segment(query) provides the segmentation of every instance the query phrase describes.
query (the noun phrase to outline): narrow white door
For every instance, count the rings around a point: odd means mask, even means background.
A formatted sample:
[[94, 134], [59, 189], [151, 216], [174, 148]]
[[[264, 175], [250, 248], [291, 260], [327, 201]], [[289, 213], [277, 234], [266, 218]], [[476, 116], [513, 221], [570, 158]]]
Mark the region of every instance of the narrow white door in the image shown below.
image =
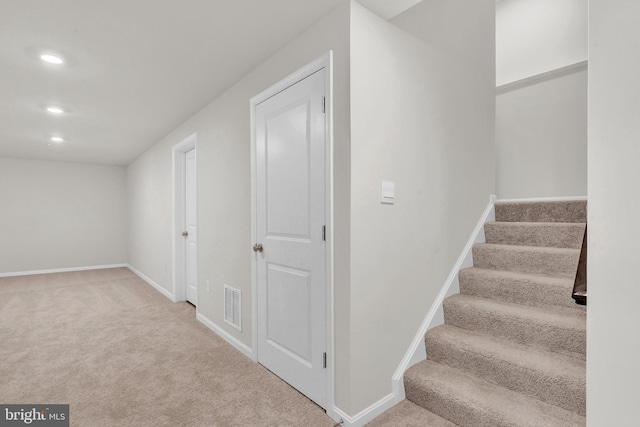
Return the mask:
[[185, 255], [185, 279], [187, 291], [186, 294], [186, 300], [197, 306], [197, 243], [196, 202], [197, 198], [196, 193], [196, 149], [192, 149], [185, 153], [185, 232], [186, 236]]
[[326, 407], [326, 302], [324, 226], [325, 222], [325, 122], [323, 102], [325, 93], [325, 70], [322, 69], [262, 102], [255, 108], [256, 200], [256, 266], [258, 309], [258, 361], [322, 407]]

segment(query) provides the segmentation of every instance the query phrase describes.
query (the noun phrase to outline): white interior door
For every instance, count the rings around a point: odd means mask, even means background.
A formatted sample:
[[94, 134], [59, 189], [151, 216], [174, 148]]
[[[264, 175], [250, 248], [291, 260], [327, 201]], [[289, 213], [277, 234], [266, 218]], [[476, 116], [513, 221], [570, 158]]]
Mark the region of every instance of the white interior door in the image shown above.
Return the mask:
[[194, 305], [197, 305], [197, 224], [196, 217], [197, 201], [196, 190], [196, 152], [194, 148], [185, 153], [185, 229], [184, 227], [186, 240], [185, 251], [185, 267], [186, 299]]
[[256, 273], [258, 313], [258, 361], [322, 407], [326, 407], [326, 344], [325, 217], [325, 155], [326, 151], [324, 102], [326, 69], [322, 69], [256, 105], [255, 110], [256, 202]]

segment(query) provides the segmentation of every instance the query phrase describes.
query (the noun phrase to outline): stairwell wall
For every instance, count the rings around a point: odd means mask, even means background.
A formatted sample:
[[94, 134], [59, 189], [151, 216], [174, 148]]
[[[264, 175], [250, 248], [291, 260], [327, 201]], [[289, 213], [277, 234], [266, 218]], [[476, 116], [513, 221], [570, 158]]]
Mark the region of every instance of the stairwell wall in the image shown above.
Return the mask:
[[[351, 402], [347, 410], [353, 415], [391, 393], [391, 378], [447, 277], [494, 188], [494, 116], [495, 86], [494, 1], [439, 0], [420, 3], [388, 23], [356, 3], [352, 3], [351, 26], [351, 230], [350, 318]], [[380, 204], [381, 180], [395, 182], [395, 204]]]
[[496, 85], [499, 86], [558, 69], [570, 64], [578, 63], [587, 59], [588, 52], [586, 40], [587, 32], [587, 0], [499, 0], [496, 5]]
[[[497, 152], [496, 190], [499, 198], [585, 196], [587, 191], [587, 0], [502, 0], [496, 4], [496, 82], [498, 89], [496, 96], [496, 144]], [[559, 70], [576, 64], [581, 66], [555, 74]]]
[[640, 51], [638, 43], [640, 39], [640, 2], [624, 0], [589, 0], [589, 46], [590, 52], [589, 101], [588, 287], [587, 328], [587, 423], [588, 427], [638, 425], [638, 397], [640, 393], [640, 343], [638, 336], [640, 290], [636, 268], [639, 256], [638, 243], [640, 239], [640, 199], [638, 195], [640, 147], [640, 102]]

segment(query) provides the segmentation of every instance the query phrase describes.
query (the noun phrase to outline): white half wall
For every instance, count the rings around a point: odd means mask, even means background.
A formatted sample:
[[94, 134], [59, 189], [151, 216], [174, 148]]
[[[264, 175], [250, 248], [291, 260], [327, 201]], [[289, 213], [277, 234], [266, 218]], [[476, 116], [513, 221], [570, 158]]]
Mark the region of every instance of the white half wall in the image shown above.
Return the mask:
[[[494, 104], [495, 100], [494, 67], [494, 0], [439, 0], [423, 2], [388, 22], [355, 3], [352, 7], [351, 34], [351, 304], [350, 344], [351, 400], [347, 412], [354, 415], [392, 392], [392, 377], [459, 255], [494, 189]], [[380, 196], [382, 180], [395, 182], [395, 204], [381, 204]], [[457, 42], [463, 38], [474, 41], [471, 45]]]
[[587, 59], [587, 0], [501, 0], [496, 5], [496, 82], [498, 86], [583, 61]]
[[126, 192], [125, 169], [121, 167], [7, 158], [0, 158], [0, 199], [2, 203], [0, 210], [0, 273], [11, 273], [78, 268], [93, 266], [125, 264], [127, 260], [126, 239]]
[[638, 425], [638, 397], [640, 393], [640, 342], [638, 337], [640, 289], [636, 267], [640, 254], [640, 196], [640, 119], [640, 51], [638, 43], [640, 39], [640, 2], [625, 0], [589, 0], [590, 25], [589, 125], [588, 172], [589, 180], [588, 245], [587, 380], [587, 423], [588, 427]]

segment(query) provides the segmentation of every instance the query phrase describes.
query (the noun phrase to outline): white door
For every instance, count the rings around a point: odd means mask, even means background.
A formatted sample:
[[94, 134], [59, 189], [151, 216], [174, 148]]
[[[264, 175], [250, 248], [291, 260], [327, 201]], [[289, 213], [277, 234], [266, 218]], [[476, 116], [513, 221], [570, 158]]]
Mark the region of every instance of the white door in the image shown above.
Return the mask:
[[186, 300], [197, 306], [197, 237], [196, 210], [197, 206], [196, 202], [197, 198], [196, 193], [196, 149], [192, 149], [185, 153], [185, 224], [184, 233], [186, 241], [185, 250], [185, 266]]
[[325, 224], [325, 116], [324, 112], [325, 68], [256, 105], [255, 109], [256, 209], [256, 274], [258, 306], [258, 361], [322, 407], [326, 407], [326, 301], [324, 228]]

